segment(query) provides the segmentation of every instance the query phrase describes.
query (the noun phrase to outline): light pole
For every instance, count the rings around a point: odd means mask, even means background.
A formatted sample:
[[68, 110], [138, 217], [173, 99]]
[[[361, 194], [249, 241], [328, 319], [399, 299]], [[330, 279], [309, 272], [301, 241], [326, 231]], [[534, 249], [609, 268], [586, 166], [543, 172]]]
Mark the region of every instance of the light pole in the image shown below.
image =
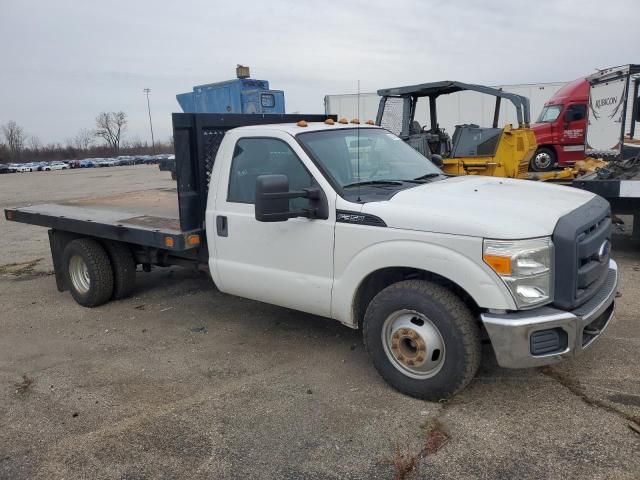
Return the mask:
[[147, 102], [149, 119], [152, 143], [152, 149], [154, 156], [155, 154], [155, 146], [153, 129], [151, 116], [150, 109], [149, 94], [151, 90], [148, 88], [146, 88], [142, 91], [146, 94]]

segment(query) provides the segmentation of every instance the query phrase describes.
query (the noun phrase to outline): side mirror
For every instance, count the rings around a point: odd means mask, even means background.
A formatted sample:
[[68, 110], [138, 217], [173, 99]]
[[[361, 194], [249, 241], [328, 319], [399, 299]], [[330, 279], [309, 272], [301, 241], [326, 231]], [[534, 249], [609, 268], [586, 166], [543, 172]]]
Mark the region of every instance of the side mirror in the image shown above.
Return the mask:
[[[255, 201], [255, 217], [258, 222], [280, 222], [296, 217], [317, 218], [328, 219], [328, 203], [323, 191], [318, 187], [311, 187], [298, 191], [289, 191], [289, 181], [286, 175], [276, 174], [278, 175], [261, 175], [256, 178]], [[289, 200], [294, 198], [309, 198], [309, 209], [290, 210]]]
[[273, 194], [285, 194], [289, 192], [289, 181], [287, 175], [261, 175], [256, 178], [255, 199], [255, 216], [256, 220], [264, 222], [271, 222], [286, 221], [289, 217], [289, 200], [286, 196], [278, 197]]
[[430, 160], [436, 167], [441, 168], [443, 165], [443, 159], [441, 155], [437, 154], [432, 154], [430, 158]]

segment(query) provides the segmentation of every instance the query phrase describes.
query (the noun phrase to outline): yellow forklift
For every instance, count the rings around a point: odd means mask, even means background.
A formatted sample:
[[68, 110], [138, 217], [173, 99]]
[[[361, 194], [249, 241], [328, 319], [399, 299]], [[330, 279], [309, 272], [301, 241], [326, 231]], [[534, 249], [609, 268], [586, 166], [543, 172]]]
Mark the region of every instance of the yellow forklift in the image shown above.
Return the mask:
[[[523, 96], [484, 86], [452, 81], [442, 81], [403, 87], [382, 89], [376, 93], [381, 97], [376, 119], [376, 124], [388, 129], [442, 168], [444, 172], [455, 175], [466, 175], [471, 174], [513, 178], [528, 178], [528, 166], [536, 148], [536, 141], [534, 133], [530, 128], [530, 110], [528, 98]], [[439, 126], [437, 112], [437, 100], [439, 96], [462, 91], [473, 91], [496, 97], [493, 124], [490, 128], [472, 124], [456, 125], [452, 137]], [[502, 129], [498, 125], [500, 108], [502, 99], [508, 100], [515, 106], [518, 124], [516, 128], [507, 123]], [[429, 105], [429, 125], [420, 125], [415, 116], [419, 98], [428, 97]]]

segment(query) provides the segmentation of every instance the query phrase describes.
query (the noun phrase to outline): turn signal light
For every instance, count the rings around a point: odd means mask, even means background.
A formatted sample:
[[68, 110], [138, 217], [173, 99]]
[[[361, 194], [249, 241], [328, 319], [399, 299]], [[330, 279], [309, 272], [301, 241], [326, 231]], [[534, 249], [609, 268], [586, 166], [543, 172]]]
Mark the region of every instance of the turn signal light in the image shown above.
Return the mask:
[[510, 257], [499, 256], [495, 255], [485, 254], [483, 256], [484, 261], [497, 273], [501, 275], [511, 275], [511, 261]]
[[186, 241], [187, 245], [192, 246], [196, 246], [200, 244], [200, 239], [199, 235], [195, 234], [191, 234], [186, 237]]
[[168, 236], [164, 238], [164, 243], [167, 248], [173, 248], [174, 246], [174, 241], [173, 237], [170, 237]]

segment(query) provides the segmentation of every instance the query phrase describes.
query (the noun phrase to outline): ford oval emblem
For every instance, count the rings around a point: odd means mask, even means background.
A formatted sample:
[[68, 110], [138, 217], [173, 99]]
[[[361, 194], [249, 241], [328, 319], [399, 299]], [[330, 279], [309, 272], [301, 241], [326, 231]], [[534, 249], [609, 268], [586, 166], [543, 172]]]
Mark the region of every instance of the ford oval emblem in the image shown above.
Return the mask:
[[605, 262], [608, 258], [610, 253], [611, 247], [610, 241], [607, 238], [601, 245], [598, 252], [598, 259], [600, 263], [605, 263]]

